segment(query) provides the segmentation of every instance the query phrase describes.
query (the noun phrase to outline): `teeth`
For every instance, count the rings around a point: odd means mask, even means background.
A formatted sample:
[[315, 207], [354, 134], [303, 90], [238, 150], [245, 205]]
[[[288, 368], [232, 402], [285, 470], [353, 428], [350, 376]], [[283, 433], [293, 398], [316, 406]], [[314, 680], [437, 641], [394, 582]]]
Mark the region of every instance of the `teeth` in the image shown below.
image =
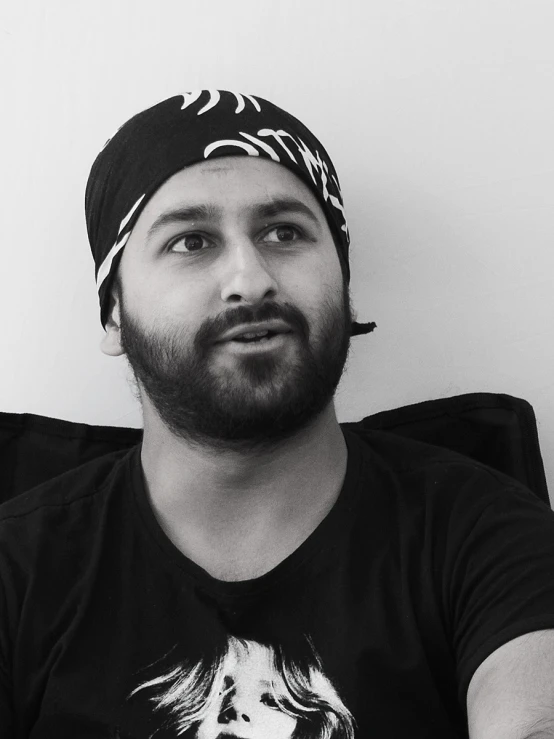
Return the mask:
[[264, 336], [265, 336], [269, 333], [266, 329], [266, 331], [255, 333], [247, 333], [239, 334], [241, 335], [234, 338], [245, 338], [249, 339]]

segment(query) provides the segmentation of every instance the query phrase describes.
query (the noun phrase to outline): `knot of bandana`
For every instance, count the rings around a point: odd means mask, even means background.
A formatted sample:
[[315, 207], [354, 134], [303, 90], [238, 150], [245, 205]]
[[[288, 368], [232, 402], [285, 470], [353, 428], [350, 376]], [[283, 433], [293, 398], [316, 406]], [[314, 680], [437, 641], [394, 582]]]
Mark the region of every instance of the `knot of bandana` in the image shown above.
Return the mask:
[[[198, 90], [173, 96], [137, 114], [123, 124], [107, 142], [93, 163], [86, 187], [85, 210], [88, 235], [94, 261], [103, 328], [107, 322], [110, 291], [124, 247], [142, 210], [150, 198], [167, 179], [185, 167], [209, 158], [239, 155], [266, 157], [290, 169], [312, 190], [321, 205], [332, 233], [349, 283], [350, 277], [348, 254], [350, 241], [338, 176], [325, 148], [299, 120], [270, 102], [259, 97], [222, 90]], [[369, 333], [377, 326], [373, 323], [362, 324], [353, 322], [351, 335]]]

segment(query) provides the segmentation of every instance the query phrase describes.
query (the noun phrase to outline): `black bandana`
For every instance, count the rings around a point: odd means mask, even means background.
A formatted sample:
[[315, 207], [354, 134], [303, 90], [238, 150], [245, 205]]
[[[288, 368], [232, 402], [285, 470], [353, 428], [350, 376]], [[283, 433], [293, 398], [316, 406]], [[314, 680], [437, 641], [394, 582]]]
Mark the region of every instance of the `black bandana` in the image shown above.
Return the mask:
[[[134, 116], [119, 128], [112, 138], [108, 140], [93, 164], [86, 187], [85, 208], [88, 235], [96, 268], [96, 279], [100, 302], [102, 326], [106, 326], [111, 286], [125, 245], [142, 210], [150, 198], [167, 179], [185, 167], [209, 158], [237, 155], [259, 156], [271, 159], [290, 169], [312, 190], [321, 205], [332, 233], [349, 282], [350, 278], [348, 255], [350, 240], [337, 173], [324, 147], [301, 122], [285, 111], [260, 97], [219, 90], [200, 90], [171, 97]], [[353, 321], [351, 335], [369, 333], [377, 326], [373, 323], [360, 324]]]

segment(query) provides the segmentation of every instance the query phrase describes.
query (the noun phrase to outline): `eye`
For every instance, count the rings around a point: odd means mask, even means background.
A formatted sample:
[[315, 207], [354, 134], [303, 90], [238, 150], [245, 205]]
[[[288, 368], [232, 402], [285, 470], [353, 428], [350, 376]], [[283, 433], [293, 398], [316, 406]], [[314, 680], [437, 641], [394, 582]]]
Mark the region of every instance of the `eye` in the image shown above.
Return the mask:
[[271, 694], [267, 693], [263, 693], [261, 697], [260, 701], [269, 707], [274, 708], [278, 708], [278, 704], [277, 703]]
[[201, 245], [202, 241], [206, 242], [205, 237], [198, 233], [188, 233], [180, 236], [176, 239], [170, 242], [167, 248], [168, 251], [173, 251], [173, 247], [178, 243], [183, 242], [187, 248], [186, 250], [178, 250], [182, 253], [195, 253], [201, 250]]
[[[193, 232], [187, 234], [183, 234], [169, 243], [166, 251], [188, 254], [194, 254], [205, 250], [202, 245], [208, 243], [206, 237], [199, 233]], [[288, 224], [284, 224], [273, 227], [266, 232], [262, 241], [266, 241], [270, 243], [286, 244], [295, 242], [302, 238], [303, 234], [298, 227]], [[176, 250], [174, 248], [180, 242], [186, 247]], [[276, 239], [267, 239], [267, 235], [276, 233]]]
[[[291, 233], [295, 233], [298, 237], [302, 237], [301, 231], [296, 227], [289, 224], [285, 224], [271, 228], [267, 233], [266, 231], [266, 236], [273, 232], [277, 232], [277, 243], [287, 243], [298, 240], [289, 237]], [[280, 236], [284, 234], [285, 238], [283, 240]]]

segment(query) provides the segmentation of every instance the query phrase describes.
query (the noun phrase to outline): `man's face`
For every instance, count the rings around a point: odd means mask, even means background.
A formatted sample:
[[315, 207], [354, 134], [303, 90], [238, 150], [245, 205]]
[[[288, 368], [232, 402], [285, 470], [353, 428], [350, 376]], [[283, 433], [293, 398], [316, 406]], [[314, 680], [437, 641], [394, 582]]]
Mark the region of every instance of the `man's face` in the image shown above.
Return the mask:
[[[331, 402], [345, 366], [350, 342], [351, 307], [348, 287], [342, 277], [339, 259], [324, 213], [308, 187], [285, 167], [266, 159], [238, 156], [208, 160], [180, 171], [165, 182], [147, 203], [124, 249], [119, 269], [122, 288], [107, 328], [112, 354], [125, 353], [139, 386], [145, 418], [154, 410], [171, 432], [195, 445], [254, 452], [269, 448], [310, 424]], [[220, 340], [224, 333], [241, 325], [281, 319], [291, 331], [263, 344]], [[211, 207], [212, 213], [166, 224], [148, 233], [162, 213], [200, 205]], [[297, 200], [313, 214], [281, 210], [270, 216], [256, 214], [256, 207], [284, 199]]]

